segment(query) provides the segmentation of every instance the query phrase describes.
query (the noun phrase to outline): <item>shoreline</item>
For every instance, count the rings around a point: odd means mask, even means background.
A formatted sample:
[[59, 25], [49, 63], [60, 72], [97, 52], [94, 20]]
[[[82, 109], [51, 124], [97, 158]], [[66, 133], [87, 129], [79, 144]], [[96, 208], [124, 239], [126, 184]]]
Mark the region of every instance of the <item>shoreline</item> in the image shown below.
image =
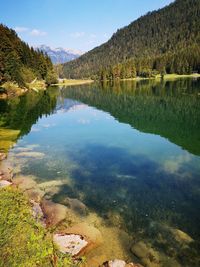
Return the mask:
[[[1, 90], [6, 90], [1, 92], [0, 93], [0, 100], [2, 100], [9, 99], [14, 97], [23, 95], [30, 91], [31, 90], [37, 93], [42, 90], [46, 90], [48, 87], [45, 83], [45, 82], [41, 80], [40, 82], [39, 80], [32, 83], [27, 83], [26, 87], [22, 88], [17, 84], [14, 82], [7, 82], [3, 84], [0, 86]], [[134, 78], [120, 79], [112, 80], [112, 82], [118, 81], [120, 82], [133, 81], [154, 80], [160, 81], [163, 80], [170, 80], [192, 78], [200, 78], [200, 74], [196, 73], [194, 74], [185, 74], [181, 75], [177, 74], [167, 74], [162, 78], [160, 74], [155, 76], [156, 77], [149, 77], [147, 78], [143, 77], [139, 77], [139, 76]], [[64, 80], [60, 82], [49, 86], [73, 86], [78, 85], [91, 84], [95, 82], [95, 80], [87, 79], [62, 79]], [[103, 81], [99, 81], [102, 82], [111, 82], [111, 80], [105, 80]]]
[[[111, 81], [134, 81], [151, 80], [170, 80], [182, 78], [200, 78], [200, 74], [197, 73], [193, 74], [181, 74], [183, 75], [175, 74], [168, 74], [164, 75], [163, 79], [160, 74], [155, 76], [156, 77], [142, 77], [138, 76], [134, 78], [119, 79], [113, 80]], [[109, 82], [111, 80], [104, 80]]]
[[94, 82], [94, 80], [88, 79], [83, 80], [85, 79], [62, 79], [64, 80], [56, 84], [52, 84], [51, 86], [67, 86], [78, 85], [89, 84]]

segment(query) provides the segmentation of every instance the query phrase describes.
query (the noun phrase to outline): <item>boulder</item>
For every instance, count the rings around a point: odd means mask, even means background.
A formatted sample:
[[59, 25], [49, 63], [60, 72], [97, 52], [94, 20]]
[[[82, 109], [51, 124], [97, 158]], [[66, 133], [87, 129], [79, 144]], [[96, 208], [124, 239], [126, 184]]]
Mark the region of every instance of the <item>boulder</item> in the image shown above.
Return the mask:
[[87, 253], [93, 249], [99, 246], [103, 243], [103, 239], [101, 234], [99, 230], [93, 226], [89, 225], [86, 223], [80, 223], [78, 224], [73, 226], [64, 230], [63, 230], [61, 234], [73, 234], [82, 236], [84, 240], [86, 240], [88, 244], [87, 245], [80, 253], [81, 255]]
[[49, 226], [55, 226], [57, 225], [66, 218], [67, 212], [67, 208], [63, 205], [55, 203], [49, 200], [43, 199], [41, 203], [41, 207], [45, 217], [46, 221], [46, 225]]
[[88, 243], [82, 236], [74, 234], [54, 234], [53, 239], [54, 242], [57, 246], [60, 252], [65, 253], [67, 253], [73, 256], [75, 256], [79, 255], [84, 248], [88, 245]]

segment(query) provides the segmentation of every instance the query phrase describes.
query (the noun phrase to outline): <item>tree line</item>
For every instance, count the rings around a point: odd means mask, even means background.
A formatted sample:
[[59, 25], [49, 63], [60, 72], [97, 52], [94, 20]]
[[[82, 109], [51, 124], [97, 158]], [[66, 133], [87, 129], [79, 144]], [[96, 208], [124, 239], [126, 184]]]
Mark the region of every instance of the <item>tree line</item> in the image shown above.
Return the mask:
[[2, 24], [0, 24], [0, 77], [0, 84], [1, 84], [7, 81], [13, 81], [17, 83], [21, 86], [25, 86], [26, 83], [30, 82], [36, 78], [46, 80], [47, 83], [50, 84], [56, 80], [56, 76], [53, 69], [53, 65], [49, 57], [41, 51], [35, 50], [19, 38], [14, 30], [10, 29]]
[[200, 73], [200, 47], [196, 43], [185, 49], [180, 50], [175, 52], [169, 52], [159, 56], [154, 57], [138, 58], [134, 59], [134, 58], [127, 60], [125, 62], [103, 68], [101, 68], [97, 75], [93, 75], [93, 79], [108, 80], [123, 79], [127, 79], [134, 78], [138, 76], [146, 78], [154, 77], [160, 73], [162, 77], [166, 74], [171, 74], [175, 73], [180, 74], [185, 74]]

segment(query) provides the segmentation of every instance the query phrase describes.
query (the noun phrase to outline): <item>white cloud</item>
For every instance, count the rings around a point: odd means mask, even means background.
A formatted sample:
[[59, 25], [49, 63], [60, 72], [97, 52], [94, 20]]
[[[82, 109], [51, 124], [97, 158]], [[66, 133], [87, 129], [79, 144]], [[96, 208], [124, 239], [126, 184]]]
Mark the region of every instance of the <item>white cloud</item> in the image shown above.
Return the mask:
[[43, 36], [47, 35], [47, 32], [36, 29], [34, 29], [30, 31], [30, 35], [35, 36]]
[[75, 33], [71, 33], [70, 36], [74, 38], [80, 38], [84, 36], [85, 34], [85, 32], [73, 32]]
[[14, 29], [17, 33], [26, 32], [29, 30], [27, 27], [20, 27], [16, 26]]

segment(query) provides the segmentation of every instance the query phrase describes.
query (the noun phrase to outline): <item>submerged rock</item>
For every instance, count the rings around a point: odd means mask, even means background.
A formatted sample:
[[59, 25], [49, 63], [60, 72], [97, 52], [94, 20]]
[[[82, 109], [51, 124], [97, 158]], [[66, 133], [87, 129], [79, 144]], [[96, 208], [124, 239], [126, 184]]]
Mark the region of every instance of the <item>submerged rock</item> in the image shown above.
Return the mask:
[[6, 153], [0, 152], [0, 161], [4, 160], [4, 158], [5, 160], [7, 156]]
[[24, 157], [37, 158], [41, 159], [42, 158], [46, 155], [45, 154], [40, 152], [27, 151], [26, 153], [25, 151], [23, 152], [18, 153], [17, 152], [16, 157]]
[[30, 199], [37, 202], [41, 202], [41, 201], [45, 194], [45, 192], [37, 188], [31, 188], [33, 189], [28, 189], [24, 192], [28, 197]]
[[3, 164], [3, 166], [1, 166], [0, 177], [0, 179], [11, 181], [12, 181], [13, 175], [13, 170], [11, 166], [7, 164]]
[[24, 191], [35, 188], [37, 187], [37, 183], [35, 181], [32, 176], [18, 176], [13, 179], [13, 183], [17, 186], [23, 191]]
[[171, 231], [176, 241], [180, 243], [190, 243], [194, 241], [188, 234], [178, 229], [171, 229]]
[[2, 188], [10, 186], [12, 183], [6, 180], [0, 180], [0, 188]]
[[55, 203], [54, 203], [51, 201], [44, 199], [43, 201], [42, 199], [41, 206], [42, 210], [46, 219], [46, 225], [49, 226], [54, 226], [58, 224], [66, 218], [67, 212], [67, 208], [63, 205]]
[[[52, 181], [45, 182], [38, 184], [38, 187], [45, 192], [45, 198], [51, 199], [54, 195], [59, 193], [60, 189], [60, 188], [64, 183], [64, 181], [58, 180], [50, 180]], [[64, 204], [63, 202], [62, 204]]]
[[54, 234], [53, 239], [54, 243], [57, 245], [59, 250], [63, 253], [68, 253], [73, 256], [76, 256], [81, 253], [81, 252], [88, 244], [88, 243], [82, 236], [75, 234], [68, 234], [64, 235], [60, 234]]
[[103, 264], [103, 267], [125, 267], [126, 266], [126, 262], [122, 260], [121, 260], [116, 259], [112, 261], [108, 261]]
[[62, 234], [73, 234], [82, 236], [87, 242], [88, 243], [86, 247], [81, 251], [81, 255], [83, 253], [87, 253], [93, 249], [99, 246], [103, 243], [103, 239], [101, 234], [99, 230], [93, 226], [89, 225], [85, 223], [80, 223], [76, 225], [75, 225], [72, 227], [68, 228], [63, 231], [62, 230]]
[[116, 259], [112, 261], [108, 261], [104, 263], [102, 267], [143, 267], [142, 265], [138, 264], [131, 263], [127, 264], [125, 261], [117, 259]]
[[141, 260], [142, 263], [146, 265], [144, 266], [151, 267], [155, 267], [160, 266], [160, 258], [159, 253], [155, 250], [148, 244], [147, 244], [142, 241], [140, 241], [132, 246], [131, 249], [132, 253]]
[[77, 199], [73, 198], [68, 198], [68, 197], [66, 198], [61, 202], [66, 205], [71, 209], [81, 215], [86, 215], [88, 211], [86, 205], [84, 203]]

